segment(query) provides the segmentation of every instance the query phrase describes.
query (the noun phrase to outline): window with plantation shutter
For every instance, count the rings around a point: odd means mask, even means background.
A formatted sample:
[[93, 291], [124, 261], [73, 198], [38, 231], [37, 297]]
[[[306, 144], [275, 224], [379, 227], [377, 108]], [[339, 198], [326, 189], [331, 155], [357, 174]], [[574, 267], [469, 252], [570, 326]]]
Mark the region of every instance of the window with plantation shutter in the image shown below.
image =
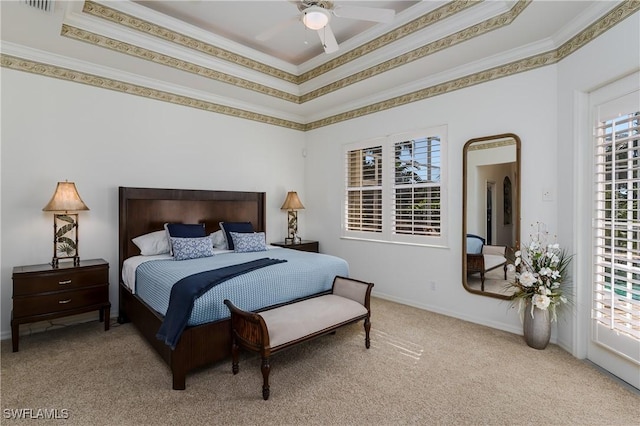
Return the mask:
[[443, 200], [445, 195], [442, 165], [444, 165], [446, 126], [395, 135], [345, 146], [345, 195], [343, 237], [426, 245], [445, 245], [445, 215], [443, 211]]
[[618, 113], [613, 117], [600, 118], [596, 128], [594, 169], [595, 175], [594, 238], [593, 337], [596, 342], [635, 362], [640, 363], [640, 262], [640, 112], [634, 109]]
[[346, 229], [350, 231], [361, 231], [378, 233], [382, 231], [382, 145], [347, 151], [347, 184]]
[[393, 234], [427, 235], [436, 236], [440, 235], [440, 146], [440, 138], [436, 137], [425, 137], [394, 143], [394, 180], [393, 184], [394, 202], [392, 212], [392, 230]]

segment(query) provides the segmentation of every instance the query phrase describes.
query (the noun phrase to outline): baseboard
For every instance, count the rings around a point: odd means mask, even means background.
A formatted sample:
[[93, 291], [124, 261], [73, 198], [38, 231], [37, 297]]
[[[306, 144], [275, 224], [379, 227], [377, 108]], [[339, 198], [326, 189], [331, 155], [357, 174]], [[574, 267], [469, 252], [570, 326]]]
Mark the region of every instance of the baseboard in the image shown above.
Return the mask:
[[[21, 324], [19, 330], [19, 335], [24, 336], [45, 331], [93, 321], [97, 321], [99, 319], [98, 312], [89, 312], [55, 319], [25, 324]], [[11, 330], [0, 333], [0, 340], [11, 339]], [[117, 317], [113, 316], [109, 320], [115, 319]]]
[[522, 335], [522, 326], [513, 326], [500, 322], [492, 321], [470, 316], [461, 315], [457, 312], [447, 310], [437, 306], [425, 304], [417, 303], [413, 300], [405, 299], [378, 292], [372, 292], [372, 296], [410, 306], [436, 313], [489, 327], [516, 334]]

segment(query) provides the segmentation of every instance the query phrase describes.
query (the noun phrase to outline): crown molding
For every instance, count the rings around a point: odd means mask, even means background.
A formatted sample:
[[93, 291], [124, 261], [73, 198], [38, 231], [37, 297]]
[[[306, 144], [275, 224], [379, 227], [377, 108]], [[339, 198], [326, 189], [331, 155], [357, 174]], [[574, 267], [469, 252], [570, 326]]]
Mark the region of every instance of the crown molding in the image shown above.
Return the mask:
[[306, 127], [307, 131], [326, 126], [404, 105], [490, 81], [557, 63], [582, 47], [622, 21], [640, 10], [640, 1], [626, 1], [621, 3], [600, 19], [556, 49], [471, 74], [397, 96], [307, 123]]
[[[200, 38], [180, 33], [151, 22], [121, 12], [110, 6], [132, 5], [128, 2], [112, 2], [108, 6], [88, 0], [84, 2], [83, 12], [112, 22], [120, 25], [149, 34], [169, 42], [175, 43], [184, 47], [196, 50], [211, 56], [281, 79], [296, 84], [298, 79], [296, 75], [245, 56], [234, 53], [230, 50], [222, 48], [204, 41]], [[151, 11], [144, 11], [150, 15], [156, 15], [168, 22], [169, 18]], [[211, 35], [205, 32], [202, 38], [211, 39]], [[194, 26], [189, 28], [195, 30]], [[232, 43], [225, 39], [227, 43]]]
[[[472, 25], [450, 35], [432, 42], [306, 93], [299, 95], [272, 87], [273, 80], [267, 84], [260, 83], [255, 80], [238, 76], [230, 69], [226, 72], [218, 71], [200, 63], [207, 61], [206, 57], [198, 57], [191, 49], [181, 50], [176, 48], [169, 54], [159, 52], [162, 50], [167, 51], [165, 44], [151, 41], [152, 48], [145, 48], [150, 42], [148, 37], [133, 37], [134, 44], [123, 41], [128, 36], [120, 29], [114, 32], [110, 26], [100, 25], [92, 21], [83, 20], [75, 14], [70, 14], [64, 21], [87, 26], [93, 24], [99, 34], [67, 24], [63, 25], [61, 35], [174, 68], [242, 88], [294, 103], [304, 103], [411, 62], [511, 23], [532, 0], [520, 0], [512, 8], [501, 14], [485, 20], [479, 24]], [[405, 50], [413, 46], [403, 38], [412, 34], [420, 35], [420, 30], [428, 29], [432, 31], [431, 25], [435, 25], [436, 30], [426, 39], [433, 39], [444, 33], [443, 20], [479, 4], [478, 2], [453, 2], [440, 7], [355, 50], [356, 53], [373, 52], [390, 43], [403, 39], [403, 43], [399, 45]], [[462, 20], [458, 25], [464, 25], [486, 15], [492, 15], [505, 8], [501, 2], [495, 2], [499, 9], [488, 2], [489, 8], [476, 8], [477, 12]], [[87, 0], [83, 9], [103, 18], [108, 11], [109, 16], [116, 16], [112, 9]], [[139, 19], [121, 15], [120, 20], [137, 23], [133, 27], [138, 29]], [[340, 57], [326, 64], [339, 67]], [[413, 44], [424, 43], [424, 38], [415, 37]], [[173, 39], [181, 39], [186, 36], [174, 33]], [[373, 57], [374, 62], [381, 59]], [[325, 73], [324, 69], [317, 72]], [[148, 24], [143, 27], [148, 30]], [[350, 52], [341, 56], [346, 57]]]
[[409, 63], [433, 54], [494, 30], [511, 24], [530, 3], [532, 0], [521, 0], [516, 3], [512, 9], [500, 15], [485, 20], [481, 22], [417, 48], [411, 51], [339, 80], [333, 82], [318, 89], [310, 91], [301, 96], [301, 103], [306, 102], [364, 80], [386, 72]]
[[[626, 1], [619, 4], [604, 16], [557, 48], [466, 75], [424, 87], [343, 112], [322, 118], [306, 123], [299, 117], [288, 119], [272, 116], [273, 111], [262, 111], [254, 105], [250, 105], [146, 78], [132, 74], [4, 42], [2, 44], [1, 67], [70, 81], [190, 107], [301, 131], [307, 131], [393, 108], [530, 70], [557, 63], [619, 23], [640, 10], [640, 1]], [[487, 61], [499, 60], [504, 55], [497, 55]], [[537, 44], [528, 47], [533, 50], [540, 48]], [[517, 51], [511, 51], [510, 55], [517, 55]]]
[[[388, 44], [382, 49], [375, 50], [352, 61], [346, 66], [337, 67], [332, 70], [300, 84], [300, 90], [303, 96], [308, 93], [322, 88], [338, 80], [344, 79], [379, 66], [386, 62], [402, 57], [419, 48], [448, 36], [453, 32], [472, 27], [479, 22], [483, 22], [496, 15], [509, 11], [512, 4], [505, 8], [504, 2], [495, 2], [485, 2], [479, 7], [468, 8], [449, 18], [441, 20], [414, 32], [393, 43]], [[343, 50], [349, 50], [348, 46]]]
[[610, 1], [601, 1], [593, 4], [586, 10], [564, 25], [562, 27], [552, 38], [556, 46], [560, 46], [570, 40], [574, 36], [598, 20], [617, 6], [618, 3]]
[[335, 53], [317, 56], [303, 63], [298, 66], [298, 75], [306, 73], [339, 56], [346, 51], [354, 49], [397, 28], [405, 26], [418, 17], [432, 12], [447, 1], [423, 1], [395, 15], [392, 26], [386, 25], [376, 25], [344, 42], [340, 43], [340, 49]]
[[240, 67], [230, 62], [193, 49], [186, 49], [179, 45], [158, 38], [150, 34], [120, 25], [115, 25], [110, 21], [82, 12], [82, 3], [77, 7], [78, 2], [74, 2], [67, 8], [63, 21], [63, 25], [74, 28], [73, 34], [66, 33], [63, 28], [61, 35], [75, 38], [81, 41], [92, 43], [93, 37], [102, 37], [117, 42], [144, 49], [198, 66], [267, 86], [286, 93], [297, 95], [299, 90], [297, 85], [245, 67]]
[[435, 74], [411, 82], [386, 91], [377, 92], [367, 97], [348, 103], [343, 104], [333, 109], [324, 110], [321, 116], [308, 116], [308, 122], [318, 121], [328, 116], [340, 116], [347, 112], [357, 110], [372, 104], [376, 104], [403, 94], [418, 92], [425, 88], [431, 88], [458, 79], [469, 78], [479, 73], [507, 64], [512, 64], [525, 59], [555, 51], [555, 47], [549, 38], [532, 44], [495, 55]]
[[293, 94], [228, 73], [221, 72], [194, 62], [183, 60], [176, 57], [164, 54], [135, 45], [90, 32], [63, 23], [61, 31], [62, 36], [112, 50], [116, 52], [125, 54], [155, 63], [171, 67], [176, 69], [252, 91], [295, 103], [300, 103], [300, 98], [297, 94]]
[[[298, 73], [297, 66], [246, 46], [210, 32], [194, 25], [188, 24], [183, 21], [161, 13], [130, 0], [125, 1], [101, 0], [85, 0], [84, 3], [94, 3], [107, 9], [111, 9], [149, 23], [157, 25], [171, 32], [175, 32], [218, 47], [227, 51], [233, 54], [238, 54], [254, 61], [258, 62], [294, 75]], [[199, 1], [218, 1], [216, 0], [196, 0]]]
[[[374, 51], [443, 19], [445, 19], [469, 8], [484, 3], [476, 0], [461, 0], [451, 1], [440, 7], [355, 49], [345, 53], [301, 75], [268, 65], [265, 61], [257, 61], [249, 57], [236, 54], [232, 50], [244, 52], [251, 50], [221, 37], [214, 37], [209, 33], [171, 18], [130, 2], [108, 2], [109, 6], [101, 2], [86, 0], [82, 12], [128, 28], [143, 32], [168, 42], [174, 43], [238, 65], [296, 84], [300, 84], [341, 66], [363, 55]], [[148, 19], [139, 18], [128, 13], [134, 12]]]
[[269, 111], [258, 108], [254, 105], [241, 102], [163, 82], [146, 78], [133, 74], [25, 47], [2, 41], [1, 48], [1, 67], [88, 85], [134, 95], [200, 109], [208, 111], [298, 130], [305, 130], [300, 116], [278, 117], [273, 115], [273, 110]]
[[448, 18], [469, 8], [483, 3], [472, 0], [460, 0], [450, 2], [417, 18], [410, 22], [380, 36], [327, 62], [300, 75], [297, 80], [299, 84], [306, 82], [357, 59], [374, 51], [397, 41], [413, 33], [428, 27], [433, 24], [441, 20]]

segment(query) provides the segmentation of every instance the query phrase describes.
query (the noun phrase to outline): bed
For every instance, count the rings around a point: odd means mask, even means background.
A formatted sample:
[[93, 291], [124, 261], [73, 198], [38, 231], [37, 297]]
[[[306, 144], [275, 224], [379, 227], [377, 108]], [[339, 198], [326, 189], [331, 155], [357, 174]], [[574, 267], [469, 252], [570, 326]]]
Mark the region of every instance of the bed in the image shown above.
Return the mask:
[[[130, 268], [124, 262], [140, 256], [140, 250], [131, 240], [136, 237], [163, 229], [164, 223], [204, 223], [207, 234], [218, 230], [220, 221], [251, 222], [256, 232], [265, 232], [265, 193], [252, 192], [162, 189], [119, 187], [119, 323], [132, 322], [148, 342], [167, 363], [172, 373], [173, 389], [185, 389], [187, 373], [195, 369], [213, 364], [230, 356], [231, 343], [230, 324], [227, 310], [222, 302], [226, 296], [223, 285], [210, 290], [219, 292], [207, 298], [212, 303], [221, 305], [210, 310], [218, 312], [209, 320], [191, 320], [173, 350], [155, 336], [164, 320], [162, 305], [166, 300], [159, 305], [139, 294], [127, 279], [123, 279], [123, 268]], [[272, 275], [284, 274], [285, 268], [298, 268], [297, 280], [306, 282], [304, 289], [289, 289], [278, 294], [280, 286], [277, 282], [269, 284], [268, 297], [243, 302], [252, 310], [261, 310], [324, 293], [329, 292], [334, 275], [333, 270], [322, 271], [314, 269], [314, 265], [329, 256], [278, 248], [274, 248], [265, 252], [251, 253], [227, 253], [214, 256], [216, 261], [232, 259], [235, 255], [244, 260], [265, 257], [287, 259], [286, 263], [263, 269], [256, 277], [264, 277], [265, 271]], [[348, 267], [343, 259], [335, 258], [335, 270], [348, 273]], [[240, 281], [252, 281], [254, 271], [236, 279]], [[223, 284], [230, 289], [238, 285], [234, 278]], [[208, 259], [201, 259], [196, 261], [189, 260], [183, 263], [197, 264]], [[149, 265], [155, 262], [147, 262], [140, 265]], [[313, 284], [307, 287], [306, 280]]]

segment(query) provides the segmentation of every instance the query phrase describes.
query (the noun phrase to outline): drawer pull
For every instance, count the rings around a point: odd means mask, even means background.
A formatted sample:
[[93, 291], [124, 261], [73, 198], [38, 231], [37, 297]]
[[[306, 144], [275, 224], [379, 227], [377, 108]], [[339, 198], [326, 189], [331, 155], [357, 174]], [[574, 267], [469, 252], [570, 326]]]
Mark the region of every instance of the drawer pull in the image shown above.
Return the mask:
[[62, 304], [66, 304], [72, 301], [70, 300], [72, 299], [68, 299], [64, 300], [61, 300], [57, 303]]
[[64, 285], [69, 284], [73, 281], [71, 280], [66, 280], [64, 281], [59, 281], [59, 285]]

